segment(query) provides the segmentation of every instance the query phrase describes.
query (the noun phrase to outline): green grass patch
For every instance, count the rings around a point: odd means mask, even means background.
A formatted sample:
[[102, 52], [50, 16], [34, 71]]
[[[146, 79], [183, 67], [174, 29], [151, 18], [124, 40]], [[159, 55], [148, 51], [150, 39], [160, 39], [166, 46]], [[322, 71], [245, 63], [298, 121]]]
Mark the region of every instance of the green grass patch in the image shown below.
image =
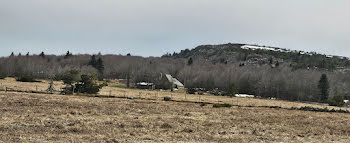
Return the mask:
[[29, 74], [25, 74], [23, 75], [22, 75], [16, 78], [16, 81], [23, 82], [42, 82], [37, 80], [32, 76], [34, 75]]
[[213, 104], [213, 107], [216, 108], [230, 108], [233, 106], [230, 104], [225, 104], [227, 103], [223, 104]]

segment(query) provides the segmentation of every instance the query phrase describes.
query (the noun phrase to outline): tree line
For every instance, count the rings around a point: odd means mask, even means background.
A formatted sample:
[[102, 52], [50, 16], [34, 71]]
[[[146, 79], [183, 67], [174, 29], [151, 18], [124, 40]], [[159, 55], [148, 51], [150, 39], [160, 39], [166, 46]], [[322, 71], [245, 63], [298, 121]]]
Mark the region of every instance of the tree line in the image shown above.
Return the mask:
[[[157, 83], [159, 82], [160, 73], [167, 73], [172, 75], [185, 84], [186, 88], [199, 88], [206, 92], [211, 92], [217, 95], [225, 95], [232, 92], [254, 95], [265, 98], [273, 98], [297, 101], [303, 101], [324, 102], [326, 99], [322, 96], [327, 92], [327, 99], [331, 99], [336, 95], [343, 97], [350, 97], [350, 75], [345, 73], [323, 70], [293, 69], [288, 62], [281, 62], [278, 67], [272, 67], [268, 64], [246, 65], [242, 66], [240, 62], [231, 63], [221, 62], [213, 63], [213, 60], [209, 60], [202, 57], [190, 56], [192, 57], [175, 57], [171, 56], [161, 57], [143, 57], [127, 55], [103, 55], [99, 54], [93, 55], [74, 55], [68, 51], [66, 55], [45, 55], [43, 51], [40, 55], [13, 55], [0, 58], [0, 74], [15, 77], [20, 77], [24, 75], [30, 75], [35, 78], [46, 79], [56, 79], [61, 74], [76, 68], [83, 74], [96, 74], [99, 80], [108, 79], [126, 79], [131, 83], [141, 82], [141, 81]], [[321, 76], [326, 74], [328, 86], [320, 87]], [[321, 87], [328, 90], [322, 91]]]

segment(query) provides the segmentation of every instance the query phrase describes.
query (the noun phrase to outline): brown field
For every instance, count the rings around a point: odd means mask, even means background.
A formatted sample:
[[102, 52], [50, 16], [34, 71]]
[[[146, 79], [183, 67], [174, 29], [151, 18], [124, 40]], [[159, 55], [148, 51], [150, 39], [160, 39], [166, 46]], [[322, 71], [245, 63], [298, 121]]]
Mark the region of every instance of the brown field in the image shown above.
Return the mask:
[[[180, 101], [200, 102], [215, 103], [226, 103], [234, 105], [245, 106], [253, 106], [257, 107], [262, 106], [279, 106], [284, 108], [299, 107], [310, 106], [319, 108], [340, 109], [346, 109], [350, 110], [350, 109], [344, 107], [342, 108], [323, 105], [299, 102], [292, 102], [279, 100], [275, 100], [252, 98], [234, 98], [219, 96], [207, 95], [209, 94], [203, 95], [189, 95], [182, 91], [175, 91], [175, 94], [168, 91], [155, 91], [143, 90], [120, 88], [122, 85], [116, 81], [111, 81], [108, 87], [104, 87], [99, 94], [103, 96], [130, 97], [157, 100], [161, 100], [165, 97], [172, 97], [173, 100]], [[0, 80], [0, 90], [5, 90], [5, 88], [22, 91], [34, 91], [38, 90], [40, 92], [45, 92], [49, 85], [49, 81], [42, 80], [42, 82], [34, 83], [16, 82], [14, 78], [7, 78], [4, 80]], [[54, 84], [54, 88], [59, 91], [64, 87], [63, 83], [55, 81]], [[118, 87], [114, 87], [117, 83]]]
[[[199, 95], [187, 95], [185, 100], [185, 93], [174, 93], [173, 98], [180, 102], [162, 101], [160, 97], [172, 95], [168, 92], [145, 91], [110, 87], [105, 87], [100, 94], [116, 96], [133, 96], [134, 100], [118, 98], [101, 98], [95, 97], [41, 94], [13, 92], [0, 92], [0, 142], [316, 142], [350, 142], [350, 114], [334, 113], [325, 113], [255, 107], [214, 108], [209, 104], [204, 106], [194, 103], [180, 101], [199, 101]], [[234, 103], [244, 106], [280, 106], [287, 107], [310, 106], [325, 107], [320, 105], [272, 100], [241, 98], [233, 98]], [[47, 83], [24, 83], [16, 82], [12, 79], [0, 80], [2, 87], [26, 90], [36, 90], [37, 85], [39, 90], [44, 90], [48, 87]], [[232, 98], [201, 95], [201, 101], [213, 103], [232, 103]], [[142, 99], [138, 99], [140, 91]], [[61, 83], [54, 83], [61, 87]]]

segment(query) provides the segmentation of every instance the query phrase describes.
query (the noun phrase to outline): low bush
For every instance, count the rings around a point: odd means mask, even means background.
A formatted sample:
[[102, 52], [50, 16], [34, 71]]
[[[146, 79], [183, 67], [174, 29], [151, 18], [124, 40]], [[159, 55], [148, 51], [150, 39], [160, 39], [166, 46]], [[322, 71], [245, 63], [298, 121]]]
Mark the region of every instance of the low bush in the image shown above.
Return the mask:
[[270, 106], [270, 108], [277, 109], [283, 108], [279, 106]]
[[196, 92], [197, 91], [193, 88], [188, 88], [187, 91], [188, 94], [195, 94]]
[[0, 73], [0, 79], [4, 79], [8, 76], [6, 74]]
[[79, 70], [73, 69], [71, 70], [70, 70], [60, 74], [58, 74], [55, 76], [55, 80], [62, 80], [66, 86], [63, 89], [62, 87], [63, 91], [62, 94], [84, 93], [85, 94], [97, 94], [103, 86], [108, 86], [107, 82], [103, 82], [102, 84], [98, 84], [97, 81], [97, 75], [93, 74], [81, 74]]
[[61, 94], [68, 95], [73, 94], [73, 87], [71, 86], [66, 86], [62, 88], [62, 90]]
[[344, 100], [343, 96], [339, 95], [335, 95], [335, 96], [331, 98], [328, 100], [328, 104], [331, 106], [336, 106], [340, 107], [344, 106], [345, 103]]
[[173, 127], [169, 124], [167, 123], [163, 123], [165, 124], [162, 124], [160, 128], [167, 129], [171, 128]]
[[200, 91], [199, 93], [198, 91], [198, 95], [204, 95], [204, 92]]
[[230, 104], [225, 104], [227, 103], [223, 104], [213, 104], [213, 107], [216, 108], [230, 108], [233, 106]]
[[37, 81], [31, 74], [25, 74], [23, 75], [22, 75], [16, 78], [17, 81], [24, 82], [39, 82], [41, 81]]
[[294, 110], [299, 110], [306, 111], [321, 112], [327, 112], [342, 113], [350, 113], [350, 111], [346, 110], [339, 109], [339, 110], [334, 109], [322, 108], [318, 108], [307, 106], [303, 107], [299, 107], [301, 108], [293, 107], [289, 109]]
[[173, 100], [169, 97], [164, 97], [164, 101], [170, 101]]
[[97, 78], [96, 75], [90, 75], [84, 74], [82, 75], [81, 76], [81, 80], [75, 85], [76, 91], [78, 91], [80, 93], [93, 94], [97, 94], [99, 92], [102, 87], [107, 85], [107, 83], [100, 84], [100, 85], [96, 83]]

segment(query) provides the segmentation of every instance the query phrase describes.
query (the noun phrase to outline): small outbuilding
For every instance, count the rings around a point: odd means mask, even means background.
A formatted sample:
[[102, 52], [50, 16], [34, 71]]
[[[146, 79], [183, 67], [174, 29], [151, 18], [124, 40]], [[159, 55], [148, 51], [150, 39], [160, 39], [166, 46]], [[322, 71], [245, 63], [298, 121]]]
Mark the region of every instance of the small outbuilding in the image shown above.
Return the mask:
[[136, 88], [141, 89], [154, 89], [154, 84], [153, 83], [143, 82], [138, 82], [140, 83], [136, 83]]
[[169, 89], [173, 90], [175, 88], [177, 89], [184, 88], [184, 86], [180, 81], [169, 74], [162, 74], [161, 72], [160, 76], [160, 80], [157, 84], [156, 87], [162, 89]]
[[178, 88], [176, 89], [183, 88], [184, 88], [184, 86], [180, 81], [173, 77], [169, 74], [166, 74], [166, 78], [168, 79], [168, 82], [172, 83], [172, 88]]

